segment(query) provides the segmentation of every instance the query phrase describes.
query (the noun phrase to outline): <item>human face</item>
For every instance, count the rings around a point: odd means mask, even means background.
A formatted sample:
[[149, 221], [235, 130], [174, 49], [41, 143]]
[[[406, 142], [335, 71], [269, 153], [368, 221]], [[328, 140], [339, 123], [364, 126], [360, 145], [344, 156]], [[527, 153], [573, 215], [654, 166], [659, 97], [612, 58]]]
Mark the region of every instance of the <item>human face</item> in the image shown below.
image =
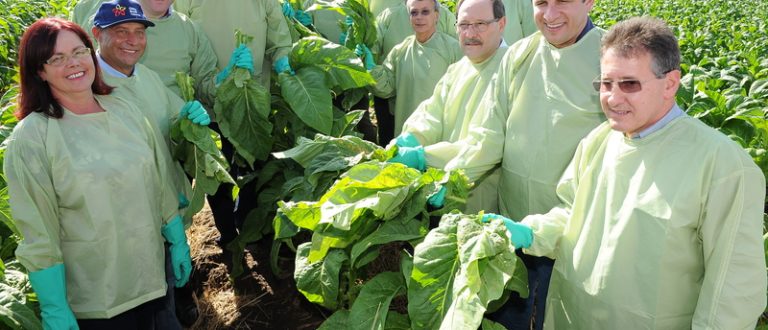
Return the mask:
[[144, 53], [146, 46], [146, 36], [145, 32], [146, 28], [143, 24], [135, 22], [127, 22], [101, 30], [94, 27], [93, 32], [100, 45], [99, 52], [104, 61], [117, 70], [122, 73], [129, 76], [132, 74], [134, 67]]
[[58, 34], [52, 57], [60, 56], [64, 56], [66, 59], [62, 65], [56, 66], [49, 64], [44, 64], [43, 69], [39, 73], [40, 78], [47, 82], [51, 90], [53, 96], [61, 102], [64, 100], [72, 98], [76, 95], [81, 94], [83, 95], [92, 94], [91, 86], [95, 78], [95, 69], [93, 59], [91, 55], [78, 57], [72, 56], [74, 53], [80, 51], [86, 47], [82, 40], [73, 32], [68, 30], [61, 30]]
[[410, 15], [410, 21], [416, 37], [419, 42], [425, 42], [433, 35], [436, 29], [439, 14], [435, 9], [435, 2], [432, 0], [409, 0], [407, 5]]
[[[600, 97], [602, 108], [612, 129], [621, 132], [630, 137], [644, 130], [660, 120], [673, 106], [680, 78], [680, 70], [674, 70], [664, 74], [662, 78], [657, 78], [651, 68], [652, 58], [647, 52], [628, 58], [622, 57], [612, 49], [607, 49], [601, 57], [601, 80], [612, 83], [610, 91], [603, 87], [600, 92]], [[621, 80], [638, 80], [641, 85], [639, 91], [629, 93], [624, 91], [616, 83]]]
[[[492, 1], [488, 0], [468, 0], [463, 3], [459, 9], [457, 20], [457, 31], [459, 38], [460, 45], [465, 55], [474, 63], [480, 63], [493, 55], [498, 48], [502, 38], [502, 34], [506, 21], [505, 16], [495, 22], [493, 14]], [[487, 30], [482, 32], [471, 26], [463, 30], [459, 27], [463, 24], [474, 24], [480, 22], [488, 22]]]
[[140, 3], [143, 11], [146, 17], [153, 19], [159, 18], [165, 15], [173, 2], [173, 0], [141, 0]]
[[594, 3], [594, 0], [533, 0], [534, 8], [534, 20], [539, 30], [549, 43], [557, 48], [561, 48], [569, 46], [575, 43], [577, 38], [586, 25], [588, 19], [588, 15]]

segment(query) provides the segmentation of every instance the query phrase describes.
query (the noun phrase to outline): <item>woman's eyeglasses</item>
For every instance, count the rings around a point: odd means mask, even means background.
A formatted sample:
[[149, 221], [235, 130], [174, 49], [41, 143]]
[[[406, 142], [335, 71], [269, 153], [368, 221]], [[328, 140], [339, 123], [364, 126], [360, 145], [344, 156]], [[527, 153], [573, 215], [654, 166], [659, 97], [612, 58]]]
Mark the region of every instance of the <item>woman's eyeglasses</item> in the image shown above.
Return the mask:
[[69, 55], [61, 54], [55, 55], [47, 60], [45, 63], [55, 67], [59, 67], [63, 65], [68, 62], [70, 58], [76, 59], [80, 59], [91, 55], [91, 49], [87, 47], [83, 47], [78, 49], [74, 51]]

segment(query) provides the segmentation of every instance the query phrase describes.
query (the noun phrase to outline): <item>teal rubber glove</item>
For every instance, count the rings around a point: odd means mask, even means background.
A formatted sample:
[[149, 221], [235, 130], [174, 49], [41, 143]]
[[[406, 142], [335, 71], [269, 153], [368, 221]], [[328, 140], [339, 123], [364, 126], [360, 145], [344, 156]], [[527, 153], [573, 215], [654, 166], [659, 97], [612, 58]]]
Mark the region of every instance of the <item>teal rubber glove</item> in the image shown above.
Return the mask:
[[442, 208], [444, 205], [445, 201], [445, 197], [447, 190], [444, 186], [441, 186], [440, 190], [436, 193], [432, 195], [428, 198], [428, 204], [434, 208]]
[[282, 4], [282, 11], [285, 17], [290, 18], [294, 18], [296, 14], [290, 3], [288, 1], [284, 1]]
[[302, 10], [297, 10], [295, 16], [295, 17], [302, 25], [307, 26], [312, 25], [313, 21], [312, 16], [311, 16], [304, 11]]
[[396, 155], [387, 161], [390, 162], [394, 162], [403, 164], [411, 168], [417, 169], [423, 172], [426, 168], [426, 162], [425, 155], [423, 147], [420, 146], [416, 147], [399, 147]]
[[192, 270], [190, 250], [185, 233], [182, 218], [178, 215], [164, 226], [161, 231], [166, 240], [170, 245], [171, 262], [174, 274], [176, 287], [181, 287], [185, 285], [189, 279]]
[[532, 230], [528, 225], [514, 221], [501, 215], [491, 213], [483, 215], [482, 222], [490, 222], [491, 220], [502, 219], [509, 233], [510, 233], [512, 245], [516, 248], [529, 248], [533, 241], [533, 234]]
[[216, 77], [216, 85], [220, 85], [226, 78], [229, 74], [233, 68], [237, 67], [242, 68], [249, 70], [252, 75], [254, 72], [253, 59], [251, 51], [245, 45], [241, 44], [234, 50], [230, 57], [229, 61], [227, 65]]
[[210, 124], [210, 118], [207, 112], [199, 101], [195, 100], [194, 101], [190, 101], [185, 104], [180, 111], [180, 116], [185, 116], [191, 120], [195, 124], [202, 126], [206, 126]]
[[408, 132], [400, 134], [400, 135], [394, 139], [395, 143], [398, 147], [416, 147], [421, 145], [416, 137], [412, 134]]
[[295, 73], [291, 67], [287, 56], [284, 56], [280, 58], [274, 63], [274, 69], [276, 73], [288, 72], [289, 74], [294, 75], [295, 75]]
[[179, 204], [178, 209], [182, 209], [188, 207], [190, 203], [190, 202], [186, 196], [185, 195], [185, 194], [180, 192], [179, 195]]
[[356, 45], [355, 53], [358, 57], [362, 57], [366, 70], [370, 70], [375, 67], [375, 63], [373, 59], [373, 55], [369, 48], [365, 45], [363, 44], [360, 44]]
[[344, 22], [346, 29], [340, 33], [339, 43], [342, 45], [345, 45], [348, 37], [348, 32], [351, 27], [353, 24], [353, 20], [350, 16], [346, 16], [345, 19], [345, 24]]
[[79, 329], [76, 319], [67, 301], [66, 294], [66, 285], [64, 264], [56, 264], [56, 265], [37, 271], [29, 272], [29, 280], [39, 300], [42, 319], [44, 329]]

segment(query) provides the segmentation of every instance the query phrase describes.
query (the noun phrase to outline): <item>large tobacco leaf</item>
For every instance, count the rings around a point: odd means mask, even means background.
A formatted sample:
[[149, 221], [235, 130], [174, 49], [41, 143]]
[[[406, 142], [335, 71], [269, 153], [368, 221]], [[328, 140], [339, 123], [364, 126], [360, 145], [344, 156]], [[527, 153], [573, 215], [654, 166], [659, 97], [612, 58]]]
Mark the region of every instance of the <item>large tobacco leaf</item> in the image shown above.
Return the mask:
[[278, 74], [278, 80], [281, 90], [282, 95], [286, 96], [285, 100], [294, 112], [305, 124], [323, 134], [331, 134], [333, 125], [333, 109], [331, 92], [326, 85], [326, 73], [321, 69], [316, 67], [308, 66], [296, 70], [296, 74], [282, 73]]
[[[237, 153], [252, 167], [256, 160], [266, 160], [270, 153], [273, 143], [272, 134], [273, 126], [269, 119], [271, 111], [271, 99], [268, 89], [261, 85], [259, 81], [255, 79], [247, 69], [234, 67], [216, 91], [216, 98], [213, 111], [222, 134], [232, 143]], [[239, 31], [235, 31], [236, 45], [246, 45], [252, 41], [253, 37], [245, 35]]]
[[341, 267], [348, 257], [340, 250], [334, 250], [329, 253], [326, 258], [318, 261], [310, 261], [308, 257], [311, 247], [311, 243], [307, 242], [298, 247], [296, 257], [296, 263], [294, 275], [297, 287], [309, 301], [313, 302], [330, 309], [336, 309], [338, 305], [339, 293], [339, 284]]
[[375, 84], [375, 81], [364, 67], [361, 60], [352, 50], [332, 42], [320, 37], [309, 37], [298, 40], [294, 45], [290, 57], [290, 61], [296, 70], [305, 67], [317, 67], [328, 73], [328, 88], [340, 87], [345, 90]]
[[405, 281], [401, 273], [394, 272], [384, 272], [377, 275], [366, 283], [362, 288], [360, 293], [351, 308], [347, 324], [350, 329], [384, 329], [386, 324], [389, 311], [390, 304], [393, 298], [406, 293]]
[[486, 224], [480, 222], [481, 215], [465, 215], [454, 213], [444, 215], [438, 227], [429, 233], [422, 243], [416, 246], [414, 253], [414, 264], [409, 289], [409, 313], [414, 329], [474, 329], [479, 327], [489, 304], [501, 297], [509, 281], [519, 274], [514, 272], [518, 262], [505, 227], [501, 221], [492, 221]]
[[[170, 134], [172, 145], [172, 153], [175, 159], [180, 160], [186, 173], [195, 179], [189, 206], [188, 206], [183, 217], [188, 224], [194, 214], [204, 207], [205, 194], [214, 194], [222, 182], [235, 184], [227, 169], [227, 163], [212, 136], [215, 132], [206, 127], [194, 124], [187, 117], [180, 117], [171, 125]], [[182, 98], [186, 101], [194, 100], [193, 79], [185, 73], [179, 71], [176, 75], [176, 80], [182, 94]]]

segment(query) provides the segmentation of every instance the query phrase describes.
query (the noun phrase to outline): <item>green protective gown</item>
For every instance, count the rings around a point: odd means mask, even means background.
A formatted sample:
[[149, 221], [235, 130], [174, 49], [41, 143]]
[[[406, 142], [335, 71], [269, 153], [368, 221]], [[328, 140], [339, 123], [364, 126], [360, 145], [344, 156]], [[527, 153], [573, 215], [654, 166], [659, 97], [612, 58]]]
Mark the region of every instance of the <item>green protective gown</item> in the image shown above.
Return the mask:
[[443, 33], [437, 31], [424, 43], [419, 43], [413, 35], [408, 37], [400, 44], [393, 48], [382, 65], [375, 66], [370, 72], [376, 83], [372, 88], [373, 94], [379, 97], [386, 98], [396, 96], [394, 104], [395, 135], [399, 134], [405, 121], [419, 105], [423, 101], [431, 96], [435, 86], [451, 64], [462, 58], [463, 54], [457, 40]]
[[[141, 64], [136, 64], [133, 75], [129, 77], [116, 77], [102, 71], [103, 80], [109, 85], [115, 87], [111, 94], [132, 102], [157, 128], [161, 136], [157, 139], [165, 142], [167, 151], [171, 149], [170, 130], [171, 123], [176, 120], [181, 109], [185, 103], [180, 97], [164, 86], [159, 76], [152, 70]], [[171, 170], [169, 174], [177, 191], [182, 193], [189, 198], [192, 192], [189, 181], [179, 162], [173, 159], [169, 153], [164, 159]], [[185, 223], [185, 227], [189, 227], [192, 223]]]
[[378, 17], [378, 15], [382, 13], [385, 9], [389, 8], [394, 7], [405, 2], [405, 0], [369, 0], [369, 9], [374, 17]]
[[545, 329], [753, 329], [766, 305], [766, 269], [762, 235], [765, 180], [761, 171], [741, 148], [724, 135], [688, 116], [681, 116], [643, 139], [629, 139], [605, 124], [597, 128], [582, 141], [558, 185], [557, 193], [563, 203], [545, 214], [526, 217], [523, 222], [530, 225], [534, 232], [533, 244], [525, 253], [556, 257], [547, 299]]
[[30, 114], [16, 126], [9, 140], [4, 163], [13, 218], [24, 237], [16, 251], [16, 258], [30, 271], [37, 271], [63, 262], [66, 270], [67, 300], [77, 319], [110, 318], [148, 301], [164, 296], [166, 291], [164, 251], [161, 227], [177, 215], [177, 193], [171, 188], [164, 159], [168, 152], [163, 143], [158, 141], [151, 125], [132, 104], [113, 96], [96, 96], [97, 100], [106, 111], [92, 114], [77, 115], [65, 109], [62, 119], [49, 118], [39, 113]]
[[[93, 17], [102, 3], [110, 1], [108, 0], [79, 0], [76, 4], [72, 10], [70, 14], [70, 20], [74, 22], [83, 28], [89, 35], [93, 40], [93, 36], [91, 32], [91, 28], [93, 27]], [[95, 39], [93, 43], [96, 43]]]
[[[206, 35], [197, 24], [193, 22], [185, 15], [172, 10], [170, 16], [157, 19], [149, 19], [156, 25], [146, 29], [147, 46], [140, 62], [157, 73], [162, 80], [163, 84], [180, 96], [180, 90], [175, 79], [176, 72], [185, 72], [194, 78], [196, 98], [208, 105], [212, 105], [215, 97], [215, 76], [217, 72], [217, 58], [211, 44]], [[109, 0], [84, 0], [77, 3], [73, 11], [73, 19], [91, 34], [94, 16], [99, 6]]]
[[505, 7], [506, 24], [503, 33], [503, 37], [507, 45], [511, 45], [520, 40], [538, 31], [533, 18], [533, 10], [532, 1], [528, 0], [502, 0]]
[[176, 0], [173, 6], [175, 10], [187, 15], [202, 28], [211, 42], [218, 59], [218, 69], [224, 69], [228, 63], [232, 53], [236, 47], [234, 34], [236, 29], [247, 35], [255, 37], [248, 45], [253, 55], [255, 74], [265, 87], [269, 88], [269, 84], [272, 67], [272, 63], [283, 56], [287, 56], [290, 52], [292, 44], [291, 37], [286, 20], [282, 12], [281, 5], [277, 0], [252, 1], [248, 0]]
[[[371, 48], [372, 52], [378, 56], [378, 64], [381, 64], [392, 49], [397, 45], [404, 41], [406, 37], [413, 35], [413, 29], [410, 20], [410, 14], [404, 1], [399, 5], [386, 9], [376, 18], [377, 34], [377, 41], [373, 48]], [[450, 36], [455, 39], [457, 36], [455, 25], [456, 21], [455, 15], [449, 11], [446, 7], [441, 4], [439, 6], [439, 17], [437, 26], [437, 30]]]
[[501, 214], [517, 221], [529, 214], [546, 212], [559, 203], [555, 191], [558, 179], [572, 157], [578, 142], [605, 119], [600, 107], [599, 94], [593, 88], [591, 82], [600, 73], [600, 39], [604, 33], [603, 29], [595, 28], [587, 32], [577, 43], [561, 49], [555, 48], [538, 32], [511, 46], [502, 61], [493, 91], [481, 106], [491, 108], [483, 123], [473, 129], [465, 146], [457, 158], [456, 168], [465, 168], [471, 178], [490, 170], [503, 159], [499, 189], [499, 207]]
[[[427, 166], [453, 170], [451, 161], [456, 157], [472, 127], [474, 118], [484, 117], [483, 113], [491, 110], [478, 106], [483, 99], [504, 55], [506, 48], [499, 48], [494, 55], [480, 63], [473, 63], [465, 56], [458, 62], [450, 66], [445, 74], [436, 85], [432, 96], [420, 104], [416, 110], [404, 123], [403, 132], [412, 133], [424, 147]], [[498, 185], [499, 173], [498, 168], [485, 177], [470, 177], [471, 181], [475, 182], [466, 205], [465, 213], [469, 214], [484, 210], [488, 212], [498, 212]]]

